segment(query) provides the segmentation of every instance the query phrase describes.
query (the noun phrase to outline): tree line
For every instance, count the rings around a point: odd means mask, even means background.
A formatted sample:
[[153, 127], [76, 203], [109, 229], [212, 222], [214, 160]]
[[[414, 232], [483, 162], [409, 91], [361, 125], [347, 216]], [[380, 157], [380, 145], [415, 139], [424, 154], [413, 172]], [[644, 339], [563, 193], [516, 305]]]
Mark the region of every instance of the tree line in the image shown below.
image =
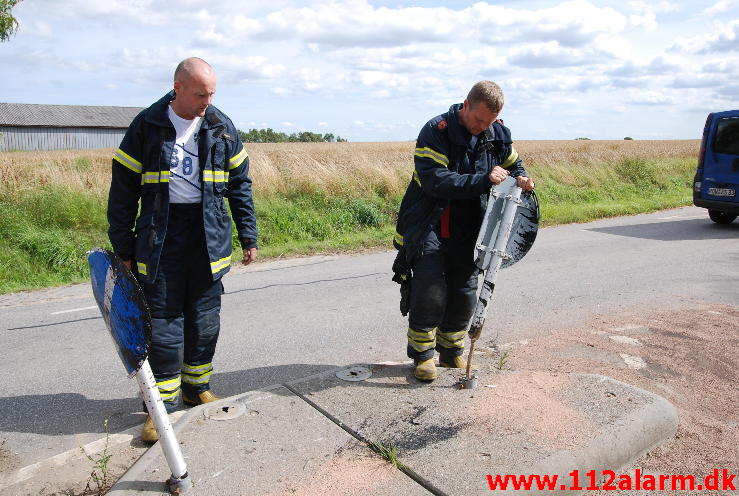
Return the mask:
[[256, 143], [296, 142], [346, 142], [347, 140], [339, 136], [335, 136], [332, 132], [323, 134], [306, 131], [295, 133], [287, 134], [283, 132], [275, 131], [271, 128], [263, 129], [256, 129], [252, 128], [246, 132], [239, 130], [240, 137], [243, 142]]

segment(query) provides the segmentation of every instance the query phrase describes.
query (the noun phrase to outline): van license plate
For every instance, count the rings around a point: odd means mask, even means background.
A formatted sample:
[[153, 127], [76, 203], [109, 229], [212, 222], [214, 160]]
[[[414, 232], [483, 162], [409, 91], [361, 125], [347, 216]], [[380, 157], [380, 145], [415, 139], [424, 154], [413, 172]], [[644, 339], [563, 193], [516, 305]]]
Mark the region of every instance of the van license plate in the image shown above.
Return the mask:
[[735, 189], [719, 188], [709, 188], [708, 193], [713, 196], [718, 196], [731, 197], [735, 196]]

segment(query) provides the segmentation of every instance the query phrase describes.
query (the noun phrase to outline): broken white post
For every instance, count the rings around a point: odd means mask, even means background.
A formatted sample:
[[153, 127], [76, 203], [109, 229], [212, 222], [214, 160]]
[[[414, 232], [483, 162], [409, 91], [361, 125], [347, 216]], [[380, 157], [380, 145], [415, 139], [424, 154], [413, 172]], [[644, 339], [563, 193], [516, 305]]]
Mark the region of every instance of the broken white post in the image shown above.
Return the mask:
[[192, 487], [192, 482], [187, 470], [186, 464], [162, 400], [151, 368], [147, 358], [136, 373], [136, 377], [140, 386], [147, 409], [155, 425], [164, 454], [166, 460], [171, 472], [171, 478], [167, 480], [167, 485], [170, 492], [174, 494], [180, 494]]

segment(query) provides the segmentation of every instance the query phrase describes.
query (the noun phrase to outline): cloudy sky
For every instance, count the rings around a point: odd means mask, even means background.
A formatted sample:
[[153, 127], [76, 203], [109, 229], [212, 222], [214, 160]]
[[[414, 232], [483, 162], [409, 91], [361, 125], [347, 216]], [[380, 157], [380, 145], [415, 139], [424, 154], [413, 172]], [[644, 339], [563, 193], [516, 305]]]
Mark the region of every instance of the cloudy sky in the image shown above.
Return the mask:
[[213, 64], [220, 79], [214, 104], [229, 114], [239, 129], [270, 127], [287, 132], [306, 130], [335, 133], [354, 141], [414, 140], [423, 123], [464, 98], [472, 83], [485, 78], [499, 82], [507, 97], [502, 116], [516, 139], [621, 139], [627, 135], [639, 139], [699, 138], [707, 112], [739, 108], [739, 0], [675, 1], [469, 1], [338, 0], [332, 1], [172, 0], [25, 0], [13, 10], [21, 25], [17, 35], [0, 45], [0, 100], [8, 102], [132, 106], [147, 106], [171, 88], [172, 72], [178, 61], [194, 54]]

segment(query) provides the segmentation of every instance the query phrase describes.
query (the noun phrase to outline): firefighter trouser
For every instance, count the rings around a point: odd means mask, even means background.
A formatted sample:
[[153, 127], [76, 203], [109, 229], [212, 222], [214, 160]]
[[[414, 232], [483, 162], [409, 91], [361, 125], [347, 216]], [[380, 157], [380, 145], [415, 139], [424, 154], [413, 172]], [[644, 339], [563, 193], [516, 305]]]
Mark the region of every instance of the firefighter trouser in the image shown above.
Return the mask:
[[463, 354], [466, 329], [475, 307], [479, 272], [472, 259], [472, 247], [459, 247], [445, 240], [440, 241], [436, 233], [432, 231], [424, 243], [421, 256], [413, 265], [413, 274], [411, 287], [407, 355], [417, 361], [434, 358], [434, 350], [438, 350], [442, 357], [455, 357]]
[[171, 204], [166, 235], [156, 278], [152, 284], [142, 283], [152, 319], [152, 340], [149, 352], [149, 360], [162, 398], [168, 413], [176, 410], [180, 402], [180, 387], [190, 397], [209, 389], [209, 379], [212, 372], [212, 363], [220, 328], [220, 310], [223, 287], [220, 280], [213, 280], [206, 246], [201, 208], [199, 204]]

